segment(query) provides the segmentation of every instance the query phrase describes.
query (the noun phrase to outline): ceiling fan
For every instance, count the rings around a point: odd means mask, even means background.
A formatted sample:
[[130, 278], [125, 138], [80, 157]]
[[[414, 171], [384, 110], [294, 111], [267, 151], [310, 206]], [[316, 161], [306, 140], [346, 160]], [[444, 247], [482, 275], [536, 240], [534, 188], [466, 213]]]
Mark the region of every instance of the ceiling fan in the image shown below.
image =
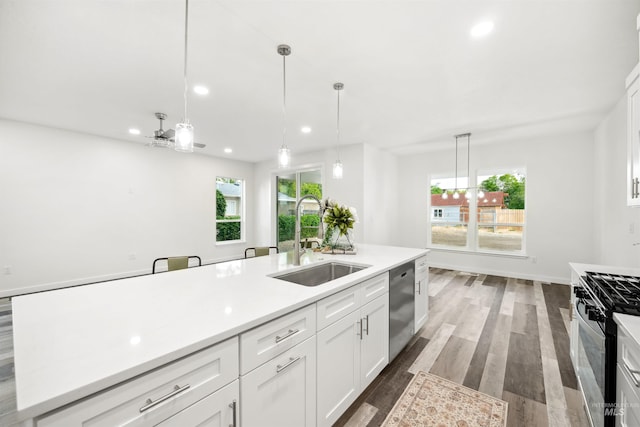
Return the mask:
[[[163, 129], [163, 121], [166, 120], [167, 116], [165, 113], [156, 112], [155, 116], [159, 121], [159, 129], [154, 131], [154, 136], [145, 136], [148, 138], [152, 138], [152, 140], [147, 146], [165, 148], [173, 146], [175, 139], [175, 129]], [[194, 146], [198, 148], [202, 148], [206, 147], [206, 144], [194, 143]]]

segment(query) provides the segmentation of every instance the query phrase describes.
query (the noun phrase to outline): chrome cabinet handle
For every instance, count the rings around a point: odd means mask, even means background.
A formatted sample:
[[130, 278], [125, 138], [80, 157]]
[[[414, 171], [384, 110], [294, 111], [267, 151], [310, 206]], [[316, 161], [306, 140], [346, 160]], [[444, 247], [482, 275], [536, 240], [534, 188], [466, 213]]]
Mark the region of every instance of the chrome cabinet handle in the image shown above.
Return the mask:
[[235, 399], [234, 399], [230, 405], [229, 403], [229, 407], [232, 408], [232, 424], [229, 425], [229, 427], [237, 427], [237, 403]]
[[276, 373], [279, 373], [298, 361], [301, 357], [299, 356], [297, 357], [290, 357], [288, 362], [286, 364], [282, 365], [277, 365]]
[[366, 320], [367, 324], [365, 331], [365, 332], [368, 337], [369, 327], [369, 317], [367, 314], [363, 320]]
[[640, 371], [636, 370], [630, 368], [626, 361], [627, 360], [623, 360], [623, 364], [625, 369], [626, 369], [630, 376], [636, 388], [640, 388], [640, 381], [636, 375], [640, 375]]
[[299, 329], [295, 329], [295, 330], [290, 329], [289, 328], [288, 333], [281, 337], [282, 336], [276, 336], [275, 338], [275, 342], [278, 343], [298, 333], [299, 331]]
[[363, 339], [362, 334], [363, 336], [363, 330], [362, 319], [361, 319], [356, 322], [359, 326], [360, 330], [359, 334], [357, 331], [356, 334], [361, 337], [360, 338], [361, 340]]
[[159, 398], [155, 401], [149, 398], [147, 400], [144, 406], [139, 409], [139, 412], [142, 413], [169, 399], [186, 390], [190, 388], [189, 384], [182, 386], [175, 385], [173, 390], [169, 393]]
[[418, 295], [421, 295], [421, 281], [418, 281]]

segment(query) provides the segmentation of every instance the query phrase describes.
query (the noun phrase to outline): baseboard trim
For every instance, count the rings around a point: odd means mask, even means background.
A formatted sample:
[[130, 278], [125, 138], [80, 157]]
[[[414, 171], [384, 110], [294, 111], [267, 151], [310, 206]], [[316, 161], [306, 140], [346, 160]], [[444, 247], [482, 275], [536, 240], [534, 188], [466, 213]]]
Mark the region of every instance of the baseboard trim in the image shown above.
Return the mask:
[[524, 274], [519, 272], [487, 269], [479, 268], [473, 268], [469, 269], [467, 266], [444, 263], [435, 263], [429, 262], [429, 266], [432, 267], [481, 274], [486, 274], [498, 276], [518, 278], [519, 279], [539, 281], [545, 283], [550, 283], [566, 285], [570, 285], [570, 279], [566, 277], [560, 277], [540, 275], [530, 274]]

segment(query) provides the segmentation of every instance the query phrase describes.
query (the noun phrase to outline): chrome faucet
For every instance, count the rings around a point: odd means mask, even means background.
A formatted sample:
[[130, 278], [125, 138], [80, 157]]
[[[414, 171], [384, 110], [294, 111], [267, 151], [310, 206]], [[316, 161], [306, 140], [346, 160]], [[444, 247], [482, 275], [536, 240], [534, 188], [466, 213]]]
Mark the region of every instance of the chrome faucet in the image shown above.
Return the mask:
[[300, 261], [301, 253], [300, 255], [301, 235], [301, 223], [300, 219], [299, 208], [303, 200], [308, 199], [313, 199], [318, 203], [319, 209], [320, 224], [319, 227], [318, 235], [321, 239], [323, 236], [322, 213], [322, 204], [320, 200], [316, 197], [312, 195], [306, 195], [301, 197], [297, 204], [295, 208], [296, 218], [295, 224], [294, 251], [294, 265], [300, 265]]

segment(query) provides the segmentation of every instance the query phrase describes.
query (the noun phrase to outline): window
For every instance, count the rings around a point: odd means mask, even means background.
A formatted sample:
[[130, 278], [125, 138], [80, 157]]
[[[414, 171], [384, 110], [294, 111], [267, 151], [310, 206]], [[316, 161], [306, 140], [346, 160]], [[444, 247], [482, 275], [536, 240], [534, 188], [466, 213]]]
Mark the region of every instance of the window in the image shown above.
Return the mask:
[[[292, 250], [295, 232], [295, 208], [300, 198], [306, 195], [312, 195], [322, 201], [322, 169], [311, 169], [291, 172], [285, 175], [276, 176], [277, 218], [277, 246], [281, 252]], [[301, 229], [301, 238], [320, 242], [318, 238], [318, 228], [321, 224], [319, 215], [320, 209], [317, 203], [312, 199], [305, 199], [300, 207]]]
[[[495, 170], [483, 171], [473, 178], [469, 187], [466, 178], [458, 178], [457, 184], [452, 177], [431, 178], [431, 209], [429, 245], [435, 247], [451, 248], [485, 252], [510, 253], [524, 253], [525, 249], [524, 241], [525, 219], [525, 169]], [[453, 197], [456, 186], [465, 190], [458, 190], [459, 197]]]
[[224, 177], [216, 177], [216, 242], [227, 242], [240, 241], [244, 240], [243, 220], [244, 218], [244, 181], [240, 179]]

